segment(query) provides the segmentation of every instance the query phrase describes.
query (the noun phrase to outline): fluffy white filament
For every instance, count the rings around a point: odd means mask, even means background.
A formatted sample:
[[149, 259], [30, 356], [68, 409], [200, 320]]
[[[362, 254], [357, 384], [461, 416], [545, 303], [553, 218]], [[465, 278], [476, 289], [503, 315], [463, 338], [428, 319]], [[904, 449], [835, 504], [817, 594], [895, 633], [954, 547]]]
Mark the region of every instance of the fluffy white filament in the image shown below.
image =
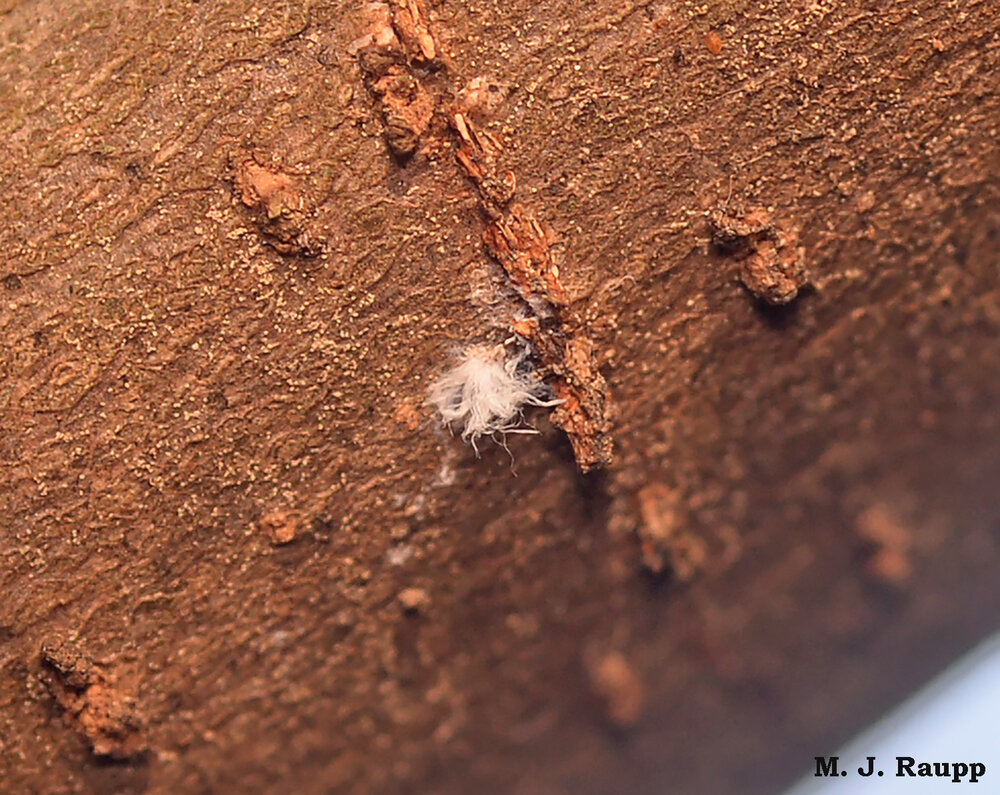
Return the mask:
[[530, 433], [537, 431], [516, 427], [522, 422], [522, 410], [525, 405], [544, 406], [557, 405], [560, 401], [544, 400], [549, 390], [525, 363], [527, 352], [523, 351], [506, 357], [503, 346], [476, 345], [466, 349], [455, 366], [440, 377], [430, 388], [430, 401], [437, 409], [444, 424], [454, 429], [460, 429], [462, 438], [476, 448], [476, 442], [481, 436], [507, 432]]

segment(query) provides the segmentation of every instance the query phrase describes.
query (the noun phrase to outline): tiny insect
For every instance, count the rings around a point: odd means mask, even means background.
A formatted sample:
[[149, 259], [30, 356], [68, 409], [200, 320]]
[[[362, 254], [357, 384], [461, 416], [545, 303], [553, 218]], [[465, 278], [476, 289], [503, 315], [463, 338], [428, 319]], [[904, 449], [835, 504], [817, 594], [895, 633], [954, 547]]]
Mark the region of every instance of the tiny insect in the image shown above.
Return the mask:
[[456, 365], [442, 375], [430, 388], [429, 401], [437, 410], [444, 425], [459, 432], [463, 440], [471, 444], [478, 456], [477, 441], [484, 436], [501, 437], [508, 433], [539, 433], [534, 428], [523, 427], [523, 411], [526, 406], [552, 407], [562, 402], [551, 398], [551, 391], [538, 376], [526, 348], [520, 348], [509, 354], [504, 344], [494, 345], [473, 345], [462, 352]]

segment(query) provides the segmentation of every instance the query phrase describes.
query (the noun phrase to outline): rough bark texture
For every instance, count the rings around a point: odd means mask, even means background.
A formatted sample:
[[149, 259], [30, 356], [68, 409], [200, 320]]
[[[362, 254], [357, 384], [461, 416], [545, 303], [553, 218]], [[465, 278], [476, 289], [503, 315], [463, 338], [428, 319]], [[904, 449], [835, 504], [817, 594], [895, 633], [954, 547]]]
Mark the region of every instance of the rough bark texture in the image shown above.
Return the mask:
[[[1000, 552], [1000, 286], [999, 11], [985, 0], [785, 3], [777, 0], [456, 2], [365, 7], [335, 2], [2, 2], [0, 19], [1, 403], [6, 431], [0, 441], [0, 777], [10, 792], [645, 792], [772, 792], [997, 625]], [[614, 463], [583, 476], [565, 434], [534, 413], [541, 435], [512, 437], [476, 456], [440, 427], [424, 404], [427, 387], [451, 361], [455, 345], [505, 340], [518, 299], [481, 237], [490, 220], [454, 152], [461, 139], [448, 124], [463, 91], [480, 91], [477, 125], [498, 143], [498, 174], [516, 174], [516, 197], [557, 259], [574, 330], [589, 340], [586, 369], [607, 381]], [[376, 86], [364, 57], [388, 19], [413, 62]]]

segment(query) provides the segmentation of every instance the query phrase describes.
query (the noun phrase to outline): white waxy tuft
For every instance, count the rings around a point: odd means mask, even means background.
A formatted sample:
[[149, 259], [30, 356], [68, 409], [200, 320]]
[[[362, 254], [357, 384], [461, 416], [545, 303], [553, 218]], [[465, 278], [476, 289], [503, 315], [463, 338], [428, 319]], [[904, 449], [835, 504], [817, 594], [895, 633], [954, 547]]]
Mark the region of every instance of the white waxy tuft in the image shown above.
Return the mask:
[[457, 365], [442, 375], [431, 387], [429, 398], [438, 411], [444, 424], [454, 429], [460, 429], [462, 438], [476, 448], [476, 442], [481, 436], [507, 432], [530, 433], [537, 431], [517, 427], [522, 421], [522, 412], [525, 405], [552, 406], [562, 402], [544, 399], [548, 394], [548, 389], [527, 365], [527, 351], [522, 351], [507, 357], [503, 346], [476, 345], [464, 350]]

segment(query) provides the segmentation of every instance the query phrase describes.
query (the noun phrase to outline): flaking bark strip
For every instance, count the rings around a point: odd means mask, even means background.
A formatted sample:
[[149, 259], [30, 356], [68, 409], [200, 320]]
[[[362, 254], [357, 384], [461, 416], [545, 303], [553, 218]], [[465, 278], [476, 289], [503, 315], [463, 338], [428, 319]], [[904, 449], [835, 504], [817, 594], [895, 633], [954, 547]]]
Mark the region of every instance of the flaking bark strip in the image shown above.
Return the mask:
[[[512, 329], [530, 342], [559, 403], [552, 413], [552, 422], [567, 433], [582, 472], [608, 465], [612, 458], [607, 385], [598, 368], [593, 345], [571, 313], [569, 297], [562, 284], [550, 233], [530, 210], [513, 201], [516, 188], [514, 172], [499, 173], [494, 155], [501, 148], [491, 135], [460, 111], [447, 114], [447, 123], [459, 137], [455, 153], [459, 165], [477, 188], [480, 208], [487, 222], [482, 236], [488, 253], [498, 262], [526, 308], [523, 316], [512, 320]], [[406, 162], [421, 146], [445, 103], [428, 79], [433, 69], [444, 64], [442, 51], [431, 34], [427, 12], [420, 0], [395, 0], [390, 4], [374, 4], [367, 7], [369, 31], [351, 45], [350, 51], [357, 55], [366, 85], [378, 104], [390, 150], [399, 161]]]
[[390, 4], [373, 4], [367, 7], [370, 31], [351, 44], [350, 51], [357, 56], [366, 86], [376, 103], [384, 126], [385, 140], [395, 158], [404, 163], [418, 151], [431, 126], [437, 103], [417, 72], [439, 64], [438, 51], [427, 22], [427, 15], [422, 4], [413, 0], [397, 1]]
[[458, 136], [457, 160], [478, 191], [481, 209], [486, 219], [483, 239], [488, 252], [499, 263], [528, 310], [528, 316], [514, 320], [512, 328], [532, 344], [552, 385], [555, 395], [561, 402], [552, 413], [552, 422], [567, 433], [581, 472], [606, 466], [611, 462], [613, 449], [608, 414], [608, 386], [598, 367], [593, 344], [572, 316], [568, 295], [560, 280], [560, 269], [551, 246], [552, 236], [529, 210], [513, 201], [517, 180], [511, 171], [502, 176], [497, 168], [495, 154], [500, 148], [490, 135], [460, 113], [452, 115], [452, 126]]
[[433, 62], [437, 57], [437, 46], [430, 31], [427, 12], [422, 0], [394, 0], [392, 7], [392, 24], [396, 34], [411, 61], [429, 63]]

